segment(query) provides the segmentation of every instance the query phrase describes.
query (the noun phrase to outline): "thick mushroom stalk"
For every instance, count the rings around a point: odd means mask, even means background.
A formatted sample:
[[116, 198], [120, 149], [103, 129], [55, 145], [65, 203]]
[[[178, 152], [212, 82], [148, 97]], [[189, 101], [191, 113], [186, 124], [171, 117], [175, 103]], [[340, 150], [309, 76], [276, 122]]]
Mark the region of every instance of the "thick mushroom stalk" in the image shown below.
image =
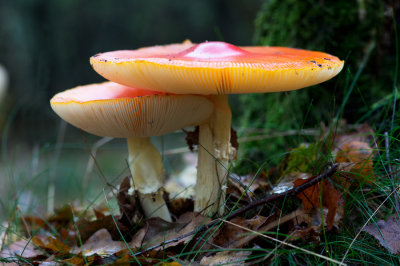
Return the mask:
[[[239, 47], [223, 42], [205, 42], [186, 48], [168, 45], [163, 49], [151, 47], [130, 51], [118, 51], [99, 54], [91, 58], [92, 67], [102, 76], [117, 83], [143, 88], [147, 88], [170, 93], [183, 94], [198, 94], [209, 95], [215, 106], [215, 111], [210, 120], [209, 127], [211, 131], [212, 147], [208, 147], [208, 155], [217, 160], [214, 174], [201, 172], [212, 170], [201, 166], [207, 164], [212, 159], [203, 157], [201, 146], [199, 150], [199, 178], [196, 191], [200, 196], [196, 195], [195, 210], [200, 211], [208, 207], [209, 203], [214, 202], [214, 207], [220, 205], [219, 214], [223, 214], [224, 190], [229, 162], [235, 153], [230, 146], [230, 131], [231, 115], [227, 99], [228, 94], [275, 92], [295, 90], [310, 86], [326, 81], [338, 74], [343, 67], [343, 61], [336, 57], [325, 53], [284, 47]], [[204, 138], [210, 134], [202, 131], [206, 127], [202, 126], [200, 130], [200, 138]], [[219, 182], [211, 182], [207, 175], [214, 176]], [[218, 189], [220, 197], [214, 198]], [[208, 140], [204, 146], [210, 145]]]
[[161, 189], [163, 185], [164, 175], [164, 168], [162, 162], [161, 155], [151, 142], [149, 137], [144, 138], [128, 138], [127, 140], [128, 144], [129, 156], [128, 160], [130, 169], [132, 175], [133, 187], [138, 191], [141, 204], [147, 218], [148, 217], [159, 217], [170, 222], [172, 221], [170, 214], [163, 197]]
[[229, 173], [229, 166], [231, 161], [235, 155], [236, 151], [230, 144], [231, 130], [231, 111], [228, 100], [228, 95], [212, 95], [208, 97], [214, 104], [214, 112], [210, 119], [209, 124], [200, 126], [199, 135], [199, 147], [198, 172], [196, 186], [196, 195], [194, 207], [195, 211], [200, 212], [206, 210], [207, 213], [213, 213], [217, 210], [220, 215], [223, 215], [224, 209], [227, 177]]

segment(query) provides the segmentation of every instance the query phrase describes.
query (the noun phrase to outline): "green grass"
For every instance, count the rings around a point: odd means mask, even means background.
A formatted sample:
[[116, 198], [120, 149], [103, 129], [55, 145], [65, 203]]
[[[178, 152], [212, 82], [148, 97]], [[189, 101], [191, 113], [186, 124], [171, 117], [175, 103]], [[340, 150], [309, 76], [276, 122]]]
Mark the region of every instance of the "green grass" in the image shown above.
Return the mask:
[[[267, 263], [274, 265], [323, 265], [331, 263], [326, 258], [351, 264], [400, 264], [400, 257], [392, 254], [378, 243], [374, 237], [360, 232], [364, 225], [378, 221], [394, 214], [400, 216], [396, 198], [399, 194], [391, 192], [400, 186], [400, 173], [393, 174], [400, 166], [400, 115], [397, 104], [398, 95], [399, 49], [398, 38], [396, 38], [397, 50], [397, 63], [393, 73], [393, 92], [382, 100], [378, 99], [372, 106], [366, 106], [367, 111], [357, 123], [367, 123], [376, 131], [375, 141], [378, 146], [374, 160], [374, 170], [376, 177], [372, 183], [361, 182], [347, 191], [341, 184], [335, 184], [336, 188], [343, 193], [346, 199], [344, 220], [341, 228], [328, 232], [324, 231], [321, 237], [321, 242], [315, 243], [302, 240], [292, 243], [297, 247], [289, 247], [275, 241], [261, 237], [256, 242], [259, 246], [230, 250], [235, 251], [251, 251], [252, 255], [247, 258], [247, 262]], [[21, 215], [17, 210], [17, 206], [21, 207], [24, 215], [29, 214], [44, 217], [48, 205], [47, 190], [53, 174], [56, 193], [55, 205], [74, 204], [80, 205], [88, 209], [99, 204], [106, 204], [114, 213], [117, 208], [115, 198], [108, 198], [109, 188], [99, 176], [104, 175], [110, 183], [116, 186], [129, 173], [126, 165], [127, 149], [125, 142], [116, 140], [103, 146], [97, 153], [96, 160], [101, 169], [93, 169], [87, 190], [82, 189], [82, 181], [89, 158], [84, 138], [70, 138], [68, 133], [79, 136], [76, 130], [68, 126], [64, 140], [52, 143], [39, 144], [31, 147], [12, 139], [11, 122], [6, 126], [2, 135], [2, 156], [0, 165], [2, 189], [0, 189], [0, 231], [8, 230], [8, 243], [24, 238], [21, 229], [23, 225], [20, 220]], [[345, 69], [341, 75], [349, 80], [348, 87], [344, 88], [346, 97], [340, 101], [336, 101], [338, 108], [331, 118], [331, 130], [335, 130], [345, 108], [350, 105], [349, 97], [356, 89], [362, 91], [357, 86], [357, 81], [363, 74], [363, 70], [375, 46], [371, 45], [357, 71], [354, 75]], [[198, 258], [210, 252], [223, 251], [217, 248], [212, 250], [202, 250], [208, 239], [214, 235], [224, 222], [220, 222], [205, 232], [193, 246], [188, 245], [172, 258], [179, 262]], [[283, 131], [276, 134], [270, 141], [288, 141], [293, 149], [302, 142], [316, 143], [315, 136], [298, 135], [286, 137]], [[278, 208], [284, 213], [288, 213], [298, 206], [299, 202], [290, 198], [264, 207], [263, 214], [273, 213]], [[284, 159], [287, 153], [269, 154], [258, 169], [258, 173], [266, 171]], [[314, 164], [322, 166], [332, 160], [329, 148], [319, 146], [317, 159], [323, 160]], [[168, 169], [175, 169], [181, 167], [179, 159], [164, 157]], [[167, 137], [162, 141], [158, 140], [165, 149], [170, 148], [176, 137]], [[277, 230], [264, 235], [278, 236], [282, 241], [286, 236]], [[317, 111], [311, 102], [304, 119]], [[87, 135], [89, 147], [99, 139]], [[235, 202], [230, 202], [228, 206], [234, 206], [230, 211], [241, 206]], [[299, 121], [298, 129], [302, 129], [305, 121]], [[244, 159], [249, 164], [256, 165], [260, 163]], [[180, 135], [177, 147], [184, 144]], [[8, 258], [0, 258], [0, 262], [6, 262]], [[320, 130], [319, 125], [315, 125], [316, 133]], [[57, 159], [57, 147], [61, 149]], [[316, 253], [324, 257], [316, 256], [309, 252]], [[172, 261], [166, 257], [165, 261]]]

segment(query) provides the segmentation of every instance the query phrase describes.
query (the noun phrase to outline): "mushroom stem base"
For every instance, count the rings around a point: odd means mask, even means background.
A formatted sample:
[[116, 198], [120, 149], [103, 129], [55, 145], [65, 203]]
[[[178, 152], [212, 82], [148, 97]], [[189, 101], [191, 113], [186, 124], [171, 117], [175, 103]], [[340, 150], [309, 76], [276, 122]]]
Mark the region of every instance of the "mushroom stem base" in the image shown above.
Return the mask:
[[160, 190], [163, 184], [164, 172], [161, 155], [151, 142], [149, 137], [143, 138], [131, 138], [127, 139], [129, 151], [129, 166], [131, 171], [134, 190], [138, 190], [142, 207], [147, 217], [159, 217], [167, 221], [171, 221], [171, 217], [165, 203]]
[[145, 213], [145, 216], [149, 218], [154, 217], [159, 217], [165, 220], [165, 221], [172, 222], [172, 220], [169, 211], [162, 195], [160, 192], [158, 192], [154, 194], [143, 194], [139, 192], [139, 199], [142, 207]]

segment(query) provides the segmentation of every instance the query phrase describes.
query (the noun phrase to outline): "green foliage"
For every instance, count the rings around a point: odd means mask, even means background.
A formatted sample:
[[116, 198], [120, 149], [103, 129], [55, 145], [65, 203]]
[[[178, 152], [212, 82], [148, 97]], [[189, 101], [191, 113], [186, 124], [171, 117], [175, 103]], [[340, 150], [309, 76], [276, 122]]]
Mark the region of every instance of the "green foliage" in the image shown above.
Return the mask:
[[[337, 112], [353, 78], [369, 48], [374, 44], [374, 48], [364, 69], [350, 97], [342, 115], [351, 123], [359, 120], [361, 116], [367, 112], [375, 102], [392, 92], [392, 82], [395, 62], [393, 38], [394, 21], [384, 1], [366, 0], [311, 1], [281, 0], [271, 0], [265, 2], [255, 21], [255, 32], [254, 41], [256, 45], [285, 46], [323, 51], [334, 55], [347, 62], [341, 74], [332, 80], [314, 87], [286, 93], [244, 95], [240, 97], [241, 106], [245, 106], [238, 122], [246, 128], [255, 128], [287, 130], [311, 127], [318, 128], [320, 123], [328, 124]], [[299, 137], [295, 138], [284, 137], [271, 140], [252, 142], [241, 145], [241, 158], [258, 162], [267, 159], [269, 154], [281, 153], [288, 149], [285, 145], [295, 144], [296, 146], [303, 141]], [[244, 164], [242, 160], [238, 167], [239, 172]]]

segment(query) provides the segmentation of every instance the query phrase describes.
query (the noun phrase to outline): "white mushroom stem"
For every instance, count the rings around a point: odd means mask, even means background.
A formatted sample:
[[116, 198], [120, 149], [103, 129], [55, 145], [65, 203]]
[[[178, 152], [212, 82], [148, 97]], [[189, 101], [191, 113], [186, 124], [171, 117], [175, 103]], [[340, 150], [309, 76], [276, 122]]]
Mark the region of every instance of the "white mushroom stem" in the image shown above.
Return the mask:
[[141, 205], [145, 213], [146, 217], [159, 217], [167, 221], [171, 222], [171, 216], [162, 195], [161, 188], [163, 184], [164, 170], [160, 153], [158, 151], [150, 141], [149, 137], [144, 138], [129, 138], [127, 139], [129, 151], [129, 166], [132, 174], [133, 186], [138, 192]]
[[196, 192], [194, 206], [194, 211], [199, 212], [203, 212], [212, 215], [218, 208], [218, 198], [221, 192], [219, 184], [214, 156], [213, 138], [209, 123], [205, 123], [207, 124], [200, 125], [199, 132], [198, 159], [197, 179], [195, 189]]
[[[201, 211], [207, 208], [207, 212], [211, 213], [218, 210], [219, 215], [223, 215], [224, 211], [226, 184], [227, 178], [229, 171], [229, 164], [235, 155], [235, 149], [230, 145], [231, 129], [231, 111], [228, 100], [228, 95], [213, 95], [208, 97], [214, 102], [214, 112], [210, 118], [209, 127], [204, 125], [200, 126], [199, 135], [199, 155], [198, 178], [196, 186], [196, 194], [195, 211]], [[209, 140], [209, 134], [207, 130], [211, 130], [212, 140]], [[213, 206], [209, 206], [213, 203]]]

